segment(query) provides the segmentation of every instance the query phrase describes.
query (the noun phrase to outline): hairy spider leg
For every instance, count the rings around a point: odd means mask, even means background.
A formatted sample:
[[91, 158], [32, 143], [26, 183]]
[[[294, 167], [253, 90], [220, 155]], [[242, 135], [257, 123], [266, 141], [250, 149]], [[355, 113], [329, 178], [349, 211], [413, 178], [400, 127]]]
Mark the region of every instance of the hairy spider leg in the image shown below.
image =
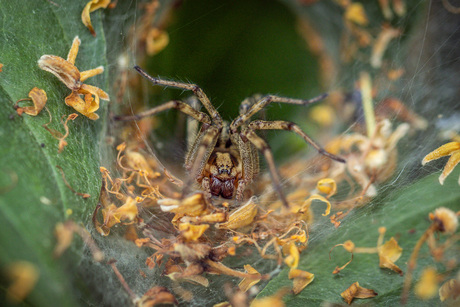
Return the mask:
[[197, 97], [211, 116], [212, 122], [218, 129], [222, 128], [222, 119], [220, 115], [215, 108], [211, 103], [209, 99], [204, 92], [199, 86], [195, 84], [176, 82], [175, 81], [163, 80], [159, 78], [154, 78], [148, 74], [138, 66], [133, 67], [144, 77], [151, 82], [156, 85], [167, 87], [172, 87], [192, 91]]
[[289, 207], [287, 200], [281, 187], [280, 177], [277, 170], [272, 152], [268, 144], [260, 137], [256, 134], [254, 130], [249, 128], [242, 132], [242, 138], [248, 140], [263, 154], [268, 165], [274, 188], [284, 206], [287, 208]]
[[316, 102], [321, 100], [325, 98], [328, 94], [323, 94], [308, 100], [296, 99], [284, 97], [269, 95], [263, 97], [249, 108], [245, 113], [241, 114], [231, 122], [230, 128], [233, 133], [237, 133], [237, 128], [251, 119], [251, 117], [271, 103], [275, 102], [300, 105], [304, 105]]
[[304, 132], [303, 132], [299, 126], [292, 122], [286, 121], [272, 121], [256, 120], [249, 123], [248, 128], [256, 130], [282, 130], [291, 131], [295, 133], [304, 139], [308, 143], [314, 147], [319, 153], [341, 163], [347, 162], [342, 158], [328, 152], [314, 141]]
[[175, 100], [167, 102], [143, 112], [138, 113], [133, 115], [125, 115], [127, 116], [120, 115], [116, 115], [112, 118], [117, 121], [128, 121], [139, 120], [145, 117], [151, 116], [169, 109], [176, 109], [180, 111], [202, 123], [210, 125], [211, 121], [208, 115], [202, 112], [196, 110], [189, 105], [183, 102]]
[[[191, 152], [190, 151], [193, 146], [197, 136], [199, 132], [199, 122], [195, 120], [191, 117], [187, 117], [187, 152]], [[186, 103], [192, 107], [194, 109], [198, 111], [200, 110], [200, 104], [196, 96], [189, 96], [191, 97], [187, 98]]]
[[219, 129], [213, 126], [203, 125], [200, 134], [197, 138], [196, 144], [199, 144], [194, 146], [192, 152], [190, 153], [190, 157], [187, 157], [185, 166], [190, 174], [184, 184], [184, 187], [182, 193], [183, 198], [188, 193], [190, 188], [193, 184], [200, 176], [217, 142], [219, 134]]
[[[242, 201], [244, 197], [244, 193], [245, 189], [259, 173], [259, 158], [258, 151], [252, 143], [248, 141], [244, 142], [241, 137], [239, 133], [232, 133], [230, 130], [230, 138], [233, 144], [235, 144], [239, 149], [242, 166], [243, 176], [238, 182], [238, 187], [236, 193], [236, 201]], [[261, 95], [258, 94], [251, 97], [247, 98], [241, 102], [239, 110], [240, 115], [247, 113], [250, 108], [260, 99]], [[241, 127], [241, 131], [244, 133], [247, 129], [247, 125], [243, 124]]]

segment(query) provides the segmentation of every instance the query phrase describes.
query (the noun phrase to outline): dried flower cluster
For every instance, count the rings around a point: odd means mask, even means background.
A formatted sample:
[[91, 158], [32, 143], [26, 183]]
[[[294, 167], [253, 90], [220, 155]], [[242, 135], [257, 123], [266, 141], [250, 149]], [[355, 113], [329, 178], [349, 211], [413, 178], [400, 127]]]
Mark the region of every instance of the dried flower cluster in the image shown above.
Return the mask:
[[[77, 35], [73, 41], [72, 46], [66, 60], [58, 56], [52, 55], [44, 55], [39, 59], [38, 64], [40, 68], [53, 74], [69, 88], [73, 92], [65, 98], [65, 103], [73, 108], [80, 113], [93, 120], [100, 118], [95, 112], [99, 109], [99, 100], [101, 99], [109, 101], [109, 97], [107, 93], [97, 87], [85, 84], [82, 82], [91, 77], [102, 73], [105, 69], [101, 66], [90, 70], [80, 72], [74, 64], [78, 53], [80, 43], [81, 42]], [[84, 95], [84, 100], [79, 96]]]
[[[308, 229], [306, 220], [312, 220], [311, 205], [315, 200], [327, 204], [325, 216], [329, 214], [331, 205], [328, 199], [335, 193], [337, 188], [335, 182], [330, 179], [320, 180], [316, 186], [317, 192], [288, 208], [282, 207], [280, 202], [274, 204], [274, 208], [280, 206], [275, 210], [261, 205], [257, 198], [251, 198], [243, 205], [235, 208], [233, 201], [227, 202], [206, 199], [202, 193], [196, 193], [181, 199], [180, 186], [181, 182], [173, 177], [152, 157], [133, 147], [122, 144], [117, 147], [119, 152], [117, 160], [119, 177], [114, 179], [106, 168], [101, 167], [104, 185], [100, 204], [94, 214], [93, 221], [97, 231], [104, 236], [109, 235], [111, 229], [117, 225], [126, 225], [126, 238], [135, 242], [138, 247], [152, 249], [152, 255], [146, 259], [146, 264], [150, 269], [159, 268], [173, 281], [173, 292], [186, 301], [193, 296], [180, 285], [184, 282], [198, 284], [207, 287], [209, 282], [204, 273], [227, 275], [240, 278], [239, 289], [244, 293], [262, 280], [266, 280], [269, 276], [258, 271], [248, 263], [244, 267], [244, 271], [231, 268], [224, 264], [226, 258], [239, 254], [258, 252], [260, 257], [273, 260], [280, 265], [284, 263], [290, 268], [289, 278], [293, 280], [293, 292], [298, 293], [314, 280], [314, 274], [298, 269], [300, 254], [308, 245]], [[150, 219], [151, 213], [155, 217], [154, 222]]]
[[[450, 209], [444, 207], [440, 207], [428, 215], [432, 222], [429, 228], [425, 231], [416, 244], [408, 261], [407, 272], [405, 277], [401, 299], [402, 304], [405, 304], [407, 301], [412, 281], [412, 274], [417, 264], [417, 258], [423, 244], [427, 243], [433, 257], [436, 262], [445, 263], [446, 267], [451, 266], [445, 258], [444, 254], [450, 245], [459, 240], [459, 236], [454, 236], [458, 226], [458, 216], [460, 212], [457, 214]], [[428, 299], [433, 297], [438, 291], [439, 284], [443, 279], [434, 267], [428, 267], [423, 270], [422, 276], [415, 287], [415, 292], [417, 296], [423, 299]], [[443, 286], [442, 293], [439, 289], [440, 298], [442, 302], [446, 297], [454, 297], [459, 295], [459, 288], [449, 286], [456, 283], [447, 281]], [[451, 238], [441, 245], [437, 241], [435, 234], [440, 233], [447, 235], [451, 235]]]

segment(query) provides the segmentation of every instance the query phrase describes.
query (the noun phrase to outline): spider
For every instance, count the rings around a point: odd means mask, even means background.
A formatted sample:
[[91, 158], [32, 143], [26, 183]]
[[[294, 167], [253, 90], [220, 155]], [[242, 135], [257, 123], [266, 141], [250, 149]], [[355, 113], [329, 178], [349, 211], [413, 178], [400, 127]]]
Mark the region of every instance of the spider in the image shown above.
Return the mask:
[[194, 179], [201, 185], [206, 197], [219, 196], [228, 199], [236, 198], [237, 201], [242, 201], [245, 189], [257, 176], [259, 172], [259, 160], [258, 151], [260, 151], [266, 159], [274, 188], [284, 206], [288, 207], [288, 203], [281, 187], [279, 174], [276, 168], [272, 152], [266, 141], [256, 134], [256, 130], [285, 130], [294, 132], [310, 144], [321, 154], [339, 162], [345, 163], [345, 160], [328, 152], [317, 144], [294, 123], [286, 121], [275, 121], [255, 120], [251, 121], [251, 117], [273, 102], [301, 105], [306, 105], [324, 99], [326, 94], [307, 100], [296, 99], [269, 95], [261, 97], [257, 96], [245, 99], [240, 105], [239, 116], [233, 120], [230, 124], [224, 121], [201, 88], [194, 84], [176, 82], [152, 77], [139, 67], [133, 67], [144, 77], [155, 85], [192, 91], [204, 107], [208, 114], [199, 111], [187, 103], [176, 100], [169, 101], [151, 109], [137, 114], [124, 116], [118, 115], [113, 118], [118, 121], [125, 121], [138, 120], [173, 108], [180, 111], [201, 123], [201, 127], [188, 152], [185, 159], [185, 168], [191, 176], [184, 186], [189, 187]]

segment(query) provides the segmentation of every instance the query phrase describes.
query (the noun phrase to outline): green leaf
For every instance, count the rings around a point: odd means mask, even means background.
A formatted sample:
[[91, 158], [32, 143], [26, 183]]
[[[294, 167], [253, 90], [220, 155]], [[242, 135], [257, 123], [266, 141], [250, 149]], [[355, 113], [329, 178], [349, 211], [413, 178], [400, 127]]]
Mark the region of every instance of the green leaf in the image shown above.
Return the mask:
[[[69, 306], [78, 305], [73, 284], [76, 267], [77, 255], [81, 254], [81, 244], [69, 251], [60, 260], [53, 259], [52, 253], [55, 243], [53, 232], [56, 223], [71, 219], [84, 224], [88, 221], [97, 203], [102, 179], [99, 172], [101, 144], [106, 118], [107, 102], [101, 101], [101, 108], [97, 112], [101, 117], [98, 121], [92, 121], [80, 114], [75, 120], [68, 123], [70, 133], [67, 139], [68, 145], [62, 153], [58, 154], [58, 141], [41, 126], [49, 121], [49, 116], [45, 109], [35, 118], [28, 115], [17, 116], [13, 106], [18, 99], [25, 98], [34, 86], [46, 91], [48, 98], [47, 106], [52, 116], [52, 123], [49, 127], [65, 133], [60, 118], [76, 111], [65, 105], [64, 100], [71, 91], [53, 75], [40, 69], [36, 61], [44, 54], [55, 55], [66, 58], [74, 37], [78, 35], [82, 41], [75, 65], [82, 71], [102, 65], [107, 68], [104, 32], [102, 28], [101, 14], [97, 12], [90, 14], [98, 37], [92, 37], [81, 22], [81, 13], [86, 1], [45, 1], [21, 0], [16, 1], [4, 1], [0, 7], [0, 62], [4, 65], [0, 77], [0, 191], [0, 240], [2, 247], [0, 251], [0, 265], [3, 272], [13, 261], [22, 260], [29, 261], [39, 269], [40, 275], [38, 283], [28, 297], [26, 302], [39, 306]], [[107, 73], [88, 79], [85, 83], [97, 86], [107, 91]], [[56, 164], [63, 168], [68, 183], [78, 192], [90, 193], [91, 197], [86, 199], [74, 194], [66, 185]], [[2, 285], [1, 298], [5, 295], [6, 283]]]
[[[290, 306], [318, 305], [323, 302], [343, 303], [340, 294], [357, 280], [362, 287], [374, 289], [378, 294], [376, 298], [361, 300], [355, 298], [354, 303], [367, 303], [383, 306], [396, 306], [400, 304], [400, 299], [404, 277], [392, 271], [379, 268], [378, 254], [355, 254], [353, 261], [340, 273], [334, 276], [332, 272], [336, 266], [343, 266], [350, 258], [350, 254], [339, 247], [332, 251], [330, 261], [328, 252], [335, 245], [350, 240], [354, 241], [356, 247], [375, 247], [378, 236], [378, 228], [383, 226], [387, 228], [385, 241], [395, 236], [403, 250], [401, 258], [395, 263], [406, 273], [406, 264], [416, 243], [423, 233], [431, 225], [427, 214], [442, 206], [456, 211], [460, 210], [460, 189], [455, 179], [449, 178], [443, 186], [439, 185], [438, 178], [439, 174], [433, 174], [392, 194], [391, 198], [373, 202], [365, 207], [356, 210], [355, 214], [344, 221], [338, 229], [334, 229], [328, 222], [312, 230], [311, 245], [302, 253], [299, 269], [315, 273], [315, 280], [297, 296], [289, 295], [285, 297], [286, 303]], [[278, 276], [270, 281], [258, 297], [263, 297], [274, 293], [282, 287], [292, 287], [292, 281], [288, 279], [288, 269], [284, 269]], [[419, 277], [423, 268], [430, 265], [436, 266], [426, 246], [421, 249], [416, 268], [413, 275], [415, 280]], [[428, 306], [439, 305], [439, 297], [427, 301], [421, 301], [411, 294], [407, 306]], [[456, 256], [447, 254], [448, 257]], [[440, 268], [441, 272], [446, 269]]]

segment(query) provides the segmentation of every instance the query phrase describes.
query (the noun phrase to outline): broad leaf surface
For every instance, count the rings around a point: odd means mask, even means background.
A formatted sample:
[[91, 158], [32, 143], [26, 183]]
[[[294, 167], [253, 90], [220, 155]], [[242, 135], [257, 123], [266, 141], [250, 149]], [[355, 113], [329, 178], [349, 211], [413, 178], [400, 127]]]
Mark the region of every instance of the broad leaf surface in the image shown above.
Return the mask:
[[[405, 273], [407, 269], [406, 264], [417, 241], [430, 224], [427, 214], [442, 206], [456, 211], [460, 210], [460, 189], [455, 179], [458, 175], [458, 171], [452, 177], [447, 179], [443, 187], [439, 185], [438, 178], [439, 174], [433, 174], [419, 181], [396, 192], [389, 198], [371, 204], [364, 208], [357, 209], [355, 214], [344, 221], [338, 229], [334, 229], [328, 222], [312, 230], [312, 236], [311, 245], [302, 253], [299, 268], [315, 274], [315, 280], [297, 296], [289, 295], [284, 298], [289, 306], [319, 305], [323, 302], [343, 303], [340, 294], [357, 280], [362, 287], [374, 289], [378, 294], [376, 298], [368, 299], [355, 299], [354, 304], [368, 304], [384, 306], [396, 306], [400, 304], [400, 298], [404, 277], [392, 271], [379, 268], [378, 254], [355, 254], [353, 261], [341, 272], [334, 276], [332, 272], [336, 266], [342, 266], [350, 259], [350, 255], [341, 247], [334, 248], [329, 261], [329, 250], [336, 244], [343, 243], [347, 240], [352, 240], [357, 247], [375, 247], [378, 236], [378, 228], [382, 226], [387, 228], [385, 241], [393, 237], [397, 238], [399, 245], [404, 249], [401, 257], [396, 263]], [[270, 282], [258, 297], [266, 296], [274, 293], [283, 287], [292, 287], [292, 281], [288, 279], [288, 270], [286, 269]], [[430, 266], [436, 266], [441, 272], [446, 269], [436, 264], [432, 259], [426, 244], [421, 250], [414, 275], [414, 281], [418, 278], [423, 268]], [[412, 293], [407, 306], [428, 306], [439, 305], [439, 296], [427, 301], [420, 301]], [[447, 258], [459, 258], [454, 254], [446, 254]], [[450, 249], [455, 251], [458, 246]]]
[[[52, 116], [52, 122], [49, 127], [65, 133], [59, 118], [76, 112], [63, 102], [70, 90], [51, 74], [38, 68], [37, 61], [44, 53], [66, 58], [74, 37], [78, 35], [82, 41], [75, 65], [82, 71], [102, 65], [107, 68], [105, 56], [105, 42], [100, 13], [95, 11], [91, 16], [98, 37], [92, 37], [81, 22], [81, 13], [86, 1], [2, 1], [0, 8], [0, 62], [4, 65], [0, 77], [0, 187], [0, 241], [2, 245], [0, 252], [0, 262], [2, 271], [13, 261], [26, 260], [36, 265], [40, 272], [39, 281], [27, 300], [30, 304], [44, 306], [69, 306], [76, 305], [72, 282], [74, 278], [77, 256], [81, 251], [68, 251], [60, 260], [53, 259], [52, 254], [55, 242], [53, 232], [55, 224], [69, 219], [86, 223], [97, 202], [101, 183], [99, 168], [101, 138], [106, 116], [107, 102], [102, 102], [98, 114], [102, 117], [97, 121], [92, 121], [82, 115], [69, 122], [70, 133], [67, 139], [68, 145], [62, 153], [58, 154], [58, 141], [41, 126], [49, 121], [49, 116], [45, 109], [36, 117], [25, 115], [18, 117], [12, 105], [19, 99], [26, 98], [34, 86], [46, 91], [48, 98], [47, 106]], [[108, 91], [106, 79], [107, 73], [88, 79], [85, 83], [98, 86]], [[92, 197], [85, 199], [75, 194], [66, 186], [57, 165], [63, 168], [68, 183], [79, 192], [89, 193]], [[5, 283], [1, 292], [3, 297], [5, 290]]]

